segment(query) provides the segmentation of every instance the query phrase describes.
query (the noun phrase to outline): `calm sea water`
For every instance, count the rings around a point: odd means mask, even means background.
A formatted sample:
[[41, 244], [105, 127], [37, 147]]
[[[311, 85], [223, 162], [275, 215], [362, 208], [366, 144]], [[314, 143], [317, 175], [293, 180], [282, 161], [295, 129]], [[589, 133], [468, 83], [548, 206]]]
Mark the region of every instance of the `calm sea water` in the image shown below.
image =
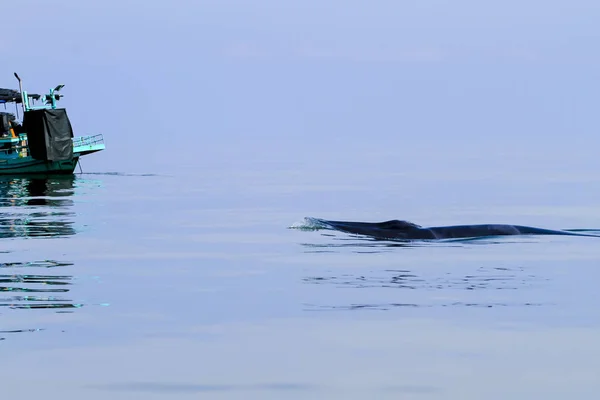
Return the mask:
[[473, 157], [458, 163], [449, 155], [428, 168], [414, 168], [415, 157], [400, 162], [393, 151], [366, 152], [360, 160], [306, 148], [294, 157], [228, 155], [226, 163], [197, 162], [195, 167], [161, 173], [95, 172], [64, 178], [1, 178], [0, 183], [1, 290], [0, 337], [3, 396], [11, 398], [120, 399], [249, 399], [332, 399], [419, 399], [594, 398], [600, 388], [600, 299], [598, 295], [600, 239], [574, 237], [516, 237], [465, 243], [413, 244], [367, 241], [341, 233], [295, 229], [307, 216], [362, 221], [405, 219], [424, 225], [466, 223], [510, 223], [555, 228], [600, 228], [600, 180], [584, 164], [554, 165], [550, 156], [533, 162], [514, 153], [508, 168]]

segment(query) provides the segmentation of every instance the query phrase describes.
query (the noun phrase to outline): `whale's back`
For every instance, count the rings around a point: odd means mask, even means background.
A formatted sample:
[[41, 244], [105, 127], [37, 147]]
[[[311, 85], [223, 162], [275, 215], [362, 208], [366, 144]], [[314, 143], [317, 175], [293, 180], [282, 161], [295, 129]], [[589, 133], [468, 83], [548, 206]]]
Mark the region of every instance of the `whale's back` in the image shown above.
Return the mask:
[[374, 223], [380, 228], [385, 229], [394, 229], [398, 230], [415, 229], [419, 229], [422, 227], [421, 226], [408, 221], [398, 220], [391, 220], [382, 222], [378, 223]]

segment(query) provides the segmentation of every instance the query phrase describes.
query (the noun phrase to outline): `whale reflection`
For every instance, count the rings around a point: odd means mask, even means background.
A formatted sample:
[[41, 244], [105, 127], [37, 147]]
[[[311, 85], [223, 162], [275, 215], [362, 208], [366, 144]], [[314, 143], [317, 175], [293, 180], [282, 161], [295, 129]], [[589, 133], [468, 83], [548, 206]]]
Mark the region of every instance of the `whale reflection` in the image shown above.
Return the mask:
[[[413, 268], [407, 269], [365, 270], [359, 274], [348, 270], [331, 270], [303, 278], [303, 283], [313, 285], [324, 285], [346, 289], [355, 289], [356, 295], [352, 303], [344, 302], [335, 304], [304, 303], [306, 311], [339, 310], [389, 310], [395, 308], [413, 307], [417, 308], [432, 307], [510, 307], [545, 306], [547, 303], [525, 298], [529, 294], [522, 291], [532, 287], [544, 285], [548, 278], [535, 274], [524, 267], [481, 266], [474, 269], [466, 267], [450, 270], [444, 270]], [[369, 302], [356, 302], [365, 291], [368, 295]], [[371, 302], [375, 299], [381, 299], [381, 301]], [[479, 293], [485, 291], [485, 296]]]

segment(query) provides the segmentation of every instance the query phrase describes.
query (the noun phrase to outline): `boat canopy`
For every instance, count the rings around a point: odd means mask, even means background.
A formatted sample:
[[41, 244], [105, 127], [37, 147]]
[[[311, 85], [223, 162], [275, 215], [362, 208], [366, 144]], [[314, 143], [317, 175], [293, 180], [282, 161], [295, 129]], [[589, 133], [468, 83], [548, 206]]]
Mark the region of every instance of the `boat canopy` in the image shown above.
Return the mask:
[[[17, 90], [10, 89], [0, 88], [0, 104], [9, 102], [22, 103], [22, 98], [21, 93]], [[29, 94], [28, 92], [27, 97], [35, 100], [39, 100], [42, 96], [38, 94]]]

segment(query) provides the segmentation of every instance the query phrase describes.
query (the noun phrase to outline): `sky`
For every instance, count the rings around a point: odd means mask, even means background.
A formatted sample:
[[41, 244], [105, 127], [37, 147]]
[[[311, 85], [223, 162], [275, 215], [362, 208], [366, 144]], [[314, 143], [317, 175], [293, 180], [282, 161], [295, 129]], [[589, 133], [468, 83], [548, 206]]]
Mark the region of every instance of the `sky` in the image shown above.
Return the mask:
[[87, 2], [76, 0], [22, 0], [4, 5], [4, 36], [0, 48], [5, 56], [0, 67], [1, 87], [17, 87], [12, 72], [19, 72], [30, 92], [41, 92], [60, 83], [65, 84], [63, 105], [68, 109], [76, 134], [103, 133], [107, 144], [106, 153], [83, 160], [94, 170], [153, 172], [173, 169], [177, 163], [192, 168], [200, 162], [219, 165], [272, 159], [282, 163], [311, 155], [316, 158], [331, 157], [342, 163], [386, 153], [389, 159], [408, 154], [434, 158], [487, 153], [501, 164], [507, 152], [523, 161], [537, 155], [594, 159], [599, 142], [597, 132], [597, 100], [600, 89], [600, 53], [596, 52], [600, 31], [600, 3], [591, 0], [559, 1], [504, 1], [500, 2], [427, 0], [402, 1], [228, 0], [117, 1]]
[[[162, 0], [2, 0], [0, 87], [17, 88], [12, 72], [19, 72], [29, 92], [42, 92], [64, 83], [62, 106], [67, 108], [76, 136], [103, 133], [107, 150], [82, 159], [83, 171], [187, 175], [191, 181], [160, 179], [83, 178], [102, 187], [107, 200], [93, 200], [83, 183], [76, 222], [101, 218], [88, 228], [106, 237], [77, 235], [82, 267], [94, 269], [85, 246], [113, 246], [121, 242], [132, 263], [114, 263], [115, 273], [102, 272], [110, 286], [81, 289], [127, 293], [107, 300], [139, 308], [145, 318], [165, 310], [175, 319], [199, 301], [197, 279], [176, 296], [164, 288], [164, 265], [174, 266], [173, 275], [203, 267], [229, 277], [227, 267], [259, 278], [223, 286], [234, 290], [245, 282], [249, 301], [227, 290], [214, 292], [219, 300], [208, 314], [236, 318], [251, 308], [271, 314], [269, 307], [287, 308], [289, 302], [271, 301], [274, 293], [283, 293], [296, 304], [299, 291], [287, 291], [283, 282], [297, 282], [307, 267], [326, 268], [365, 266], [370, 269], [385, 265], [448, 265], [447, 248], [391, 253], [370, 265], [348, 248], [353, 264], [338, 256], [309, 260], [298, 256], [297, 243], [318, 241], [318, 233], [300, 232], [290, 241], [284, 229], [305, 217], [373, 221], [401, 218], [425, 225], [473, 223], [518, 223], [554, 228], [598, 228], [599, 175], [600, 11], [599, 0]], [[547, 248], [510, 252], [504, 247], [478, 247], [464, 264], [464, 252], [454, 261], [460, 269], [486, 261], [538, 265], [552, 285], [542, 299], [552, 299], [560, 289], [578, 287], [588, 269], [572, 269], [596, 255], [590, 250], [551, 244]], [[255, 363], [255, 348], [238, 339], [247, 335], [243, 328], [222, 344], [245, 345], [240, 357]], [[558, 312], [587, 323], [588, 309], [575, 299]], [[136, 288], [157, 288], [165, 302], [152, 302], [136, 294]], [[186, 344], [180, 340], [171, 346], [144, 344], [156, 361], [163, 350]], [[586, 337], [563, 335], [583, 354]], [[109, 363], [102, 358], [124, 353], [119, 347], [109, 351], [103, 351], [96, 369]], [[320, 297], [306, 291], [308, 300], [329, 302], [330, 290]], [[313, 360], [314, 349], [298, 346], [291, 348]], [[63, 252], [52, 242], [46, 241], [42, 251]], [[106, 250], [101, 261], [126, 256]], [[268, 292], [260, 293], [262, 279], [273, 281]], [[111, 323], [109, 339], [124, 334]], [[127, 307], [118, 312], [105, 318], [128, 316]], [[289, 331], [297, 334], [304, 325], [296, 323]], [[283, 329], [273, 332], [290, 343]], [[426, 332], [448, 332], [446, 325]], [[567, 323], [554, 313], [548, 320]], [[57, 363], [52, 353], [41, 361]], [[19, 357], [17, 361], [29, 366], [31, 359]], [[331, 338], [339, 340], [339, 322]], [[560, 342], [553, 350], [571, 349]], [[263, 365], [282, 365], [277, 358]], [[124, 273], [136, 278], [118, 281]], [[94, 340], [96, 332], [79, 340]], [[56, 376], [65, 368], [49, 369]], [[564, 275], [565, 265], [576, 273]], [[209, 261], [196, 265], [199, 256]]]

